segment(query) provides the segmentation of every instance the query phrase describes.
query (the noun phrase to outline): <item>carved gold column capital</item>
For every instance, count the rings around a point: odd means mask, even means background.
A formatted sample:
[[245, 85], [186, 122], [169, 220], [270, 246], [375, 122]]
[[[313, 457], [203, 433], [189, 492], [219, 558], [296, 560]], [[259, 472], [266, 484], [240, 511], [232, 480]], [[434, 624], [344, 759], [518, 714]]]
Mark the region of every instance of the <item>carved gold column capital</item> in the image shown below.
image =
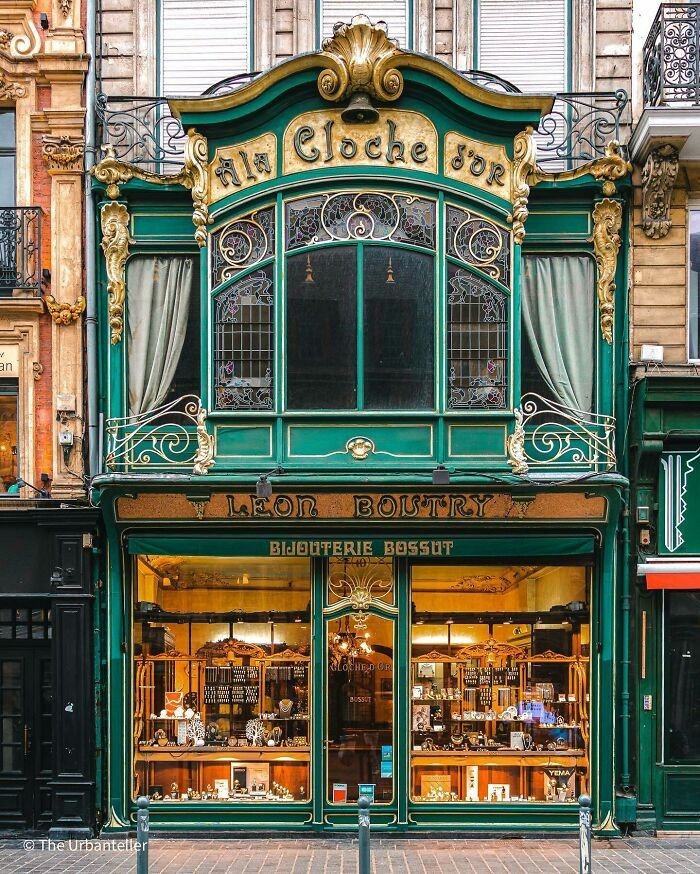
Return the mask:
[[525, 234], [525, 223], [528, 216], [528, 201], [530, 189], [527, 178], [536, 171], [536, 144], [534, 139], [532, 126], [523, 131], [517, 134], [514, 139], [514, 154], [511, 198], [512, 202], [512, 221], [514, 242], [522, 244]]
[[679, 153], [677, 148], [669, 143], [652, 150], [647, 158], [642, 174], [643, 193], [642, 198], [642, 227], [646, 236], [656, 240], [665, 237], [671, 228], [670, 208], [672, 191], [677, 176], [679, 164]]
[[622, 208], [620, 202], [609, 199], [596, 202], [593, 212], [593, 241], [595, 258], [597, 263], [597, 291], [600, 313], [600, 320], [602, 336], [608, 343], [612, 343], [613, 337], [615, 278], [618, 254], [621, 244], [620, 232], [622, 220]]
[[45, 134], [42, 139], [42, 153], [50, 174], [61, 172], [82, 172], [83, 168], [84, 148], [84, 141], [82, 137], [75, 137], [67, 135], [57, 135]]
[[0, 100], [17, 100], [26, 96], [28, 92], [26, 87], [16, 82], [10, 81], [6, 76], [4, 72], [0, 70]]
[[45, 295], [44, 300], [47, 310], [56, 324], [66, 326], [77, 321], [86, 308], [86, 299], [81, 294], [78, 298], [75, 304], [63, 303], [58, 303], [52, 295]]
[[126, 287], [125, 282], [125, 267], [131, 241], [129, 234], [129, 216], [126, 204], [114, 202], [102, 205], [100, 215], [103, 238], [101, 244], [104, 251], [108, 284], [108, 313], [112, 344], [118, 344], [122, 337]]
[[209, 203], [208, 146], [206, 138], [193, 128], [189, 129], [184, 152], [184, 169], [185, 177], [181, 183], [191, 189], [193, 205], [193, 214], [192, 219], [195, 229], [195, 238], [200, 248], [206, 246], [207, 236], [207, 227], [211, 220], [209, 216]]

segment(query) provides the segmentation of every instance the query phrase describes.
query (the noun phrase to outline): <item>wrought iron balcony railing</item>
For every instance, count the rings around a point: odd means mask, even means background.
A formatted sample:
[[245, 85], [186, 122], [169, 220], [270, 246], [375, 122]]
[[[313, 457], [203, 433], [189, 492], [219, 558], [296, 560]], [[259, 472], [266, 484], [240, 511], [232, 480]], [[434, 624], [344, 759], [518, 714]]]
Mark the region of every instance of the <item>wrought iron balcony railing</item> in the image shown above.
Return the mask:
[[214, 450], [214, 439], [206, 429], [206, 411], [196, 395], [186, 395], [147, 412], [127, 417], [111, 418], [106, 421], [107, 446], [106, 451], [106, 466], [109, 471], [127, 473], [152, 470], [183, 470], [203, 476], [213, 464]]
[[610, 416], [569, 408], [534, 393], [528, 393], [521, 398], [522, 426], [524, 430], [524, 451], [527, 467], [532, 468], [544, 467], [548, 470], [575, 469], [584, 469], [598, 472], [612, 470], [616, 467], [615, 436], [616, 419]]
[[[552, 113], [543, 118], [537, 131], [538, 161], [544, 169], [560, 170], [567, 169], [604, 155], [605, 146], [612, 138], [622, 142], [629, 120], [629, 99], [624, 89], [614, 92], [568, 92], [557, 95]], [[153, 172], [175, 172], [182, 165], [185, 134], [179, 121], [169, 114], [167, 99], [162, 97], [110, 97], [100, 93], [95, 101], [101, 146], [111, 145], [118, 159], [145, 166]], [[516, 94], [519, 89], [504, 80], [478, 71], [469, 71], [463, 74], [484, 87]], [[205, 92], [206, 96], [221, 95], [242, 86], [258, 74], [247, 74], [230, 78], [217, 83]]]
[[662, 3], [646, 40], [643, 53], [643, 85], [644, 105], [648, 107], [681, 102], [693, 105], [700, 105], [700, 3]]
[[40, 295], [41, 279], [40, 254], [40, 221], [41, 209], [37, 207], [0, 207], [0, 297], [12, 296], [19, 292], [24, 296], [36, 296]]

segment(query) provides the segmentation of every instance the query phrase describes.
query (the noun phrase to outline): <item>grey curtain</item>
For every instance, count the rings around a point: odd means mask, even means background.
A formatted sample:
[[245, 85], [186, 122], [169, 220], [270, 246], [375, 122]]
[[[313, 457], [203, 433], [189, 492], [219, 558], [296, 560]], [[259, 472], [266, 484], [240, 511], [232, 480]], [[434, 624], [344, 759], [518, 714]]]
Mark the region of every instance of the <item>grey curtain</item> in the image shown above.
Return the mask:
[[539, 256], [532, 255], [524, 258], [522, 290], [522, 318], [523, 330], [532, 350], [535, 363], [556, 401], [567, 407], [591, 412], [594, 398], [595, 350], [596, 333], [595, 326], [596, 303], [593, 259], [583, 255]]
[[128, 361], [129, 400], [131, 415], [139, 414], [158, 407], [165, 399], [174, 377], [185, 339], [193, 277], [193, 259], [188, 256], [136, 256], [129, 261], [127, 271], [127, 316], [129, 332]]

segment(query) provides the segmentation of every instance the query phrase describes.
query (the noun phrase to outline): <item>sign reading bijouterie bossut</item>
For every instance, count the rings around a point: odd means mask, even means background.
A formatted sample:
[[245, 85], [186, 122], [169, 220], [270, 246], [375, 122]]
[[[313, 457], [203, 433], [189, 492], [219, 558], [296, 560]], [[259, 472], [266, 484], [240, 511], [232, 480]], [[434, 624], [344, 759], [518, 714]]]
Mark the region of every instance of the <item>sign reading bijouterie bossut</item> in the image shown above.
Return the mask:
[[202, 520], [229, 520], [233, 522], [281, 522], [288, 521], [317, 523], [325, 521], [424, 522], [432, 520], [478, 521], [483, 520], [578, 520], [603, 520], [606, 516], [606, 501], [604, 497], [577, 492], [536, 495], [523, 500], [503, 492], [468, 491], [462, 492], [411, 492], [407, 491], [373, 492], [368, 491], [328, 492], [281, 490], [268, 498], [261, 498], [249, 491], [212, 493], [203, 498], [194, 498], [181, 494], [142, 493], [133, 497], [119, 497], [117, 503], [117, 519], [190, 519], [194, 516], [193, 503], [203, 505]]

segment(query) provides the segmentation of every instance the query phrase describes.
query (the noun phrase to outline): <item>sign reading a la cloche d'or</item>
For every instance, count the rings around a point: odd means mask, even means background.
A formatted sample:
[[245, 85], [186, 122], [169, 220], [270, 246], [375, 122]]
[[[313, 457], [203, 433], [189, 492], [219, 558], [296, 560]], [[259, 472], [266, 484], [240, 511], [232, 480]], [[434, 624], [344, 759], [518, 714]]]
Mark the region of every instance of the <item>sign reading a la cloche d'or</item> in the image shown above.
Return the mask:
[[[438, 172], [438, 134], [431, 120], [420, 113], [408, 110], [379, 109], [377, 122], [359, 124], [344, 122], [341, 109], [304, 112], [292, 120], [284, 132], [282, 146], [282, 174], [286, 175], [316, 169], [364, 166], [420, 171], [434, 174]], [[445, 176], [490, 192], [509, 201], [511, 192], [512, 166], [504, 145], [481, 142], [450, 130], [444, 136], [444, 172]], [[277, 139], [274, 133], [266, 133], [254, 139], [219, 148], [209, 166], [210, 199], [214, 202], [237, 191], [278, 177]]]

